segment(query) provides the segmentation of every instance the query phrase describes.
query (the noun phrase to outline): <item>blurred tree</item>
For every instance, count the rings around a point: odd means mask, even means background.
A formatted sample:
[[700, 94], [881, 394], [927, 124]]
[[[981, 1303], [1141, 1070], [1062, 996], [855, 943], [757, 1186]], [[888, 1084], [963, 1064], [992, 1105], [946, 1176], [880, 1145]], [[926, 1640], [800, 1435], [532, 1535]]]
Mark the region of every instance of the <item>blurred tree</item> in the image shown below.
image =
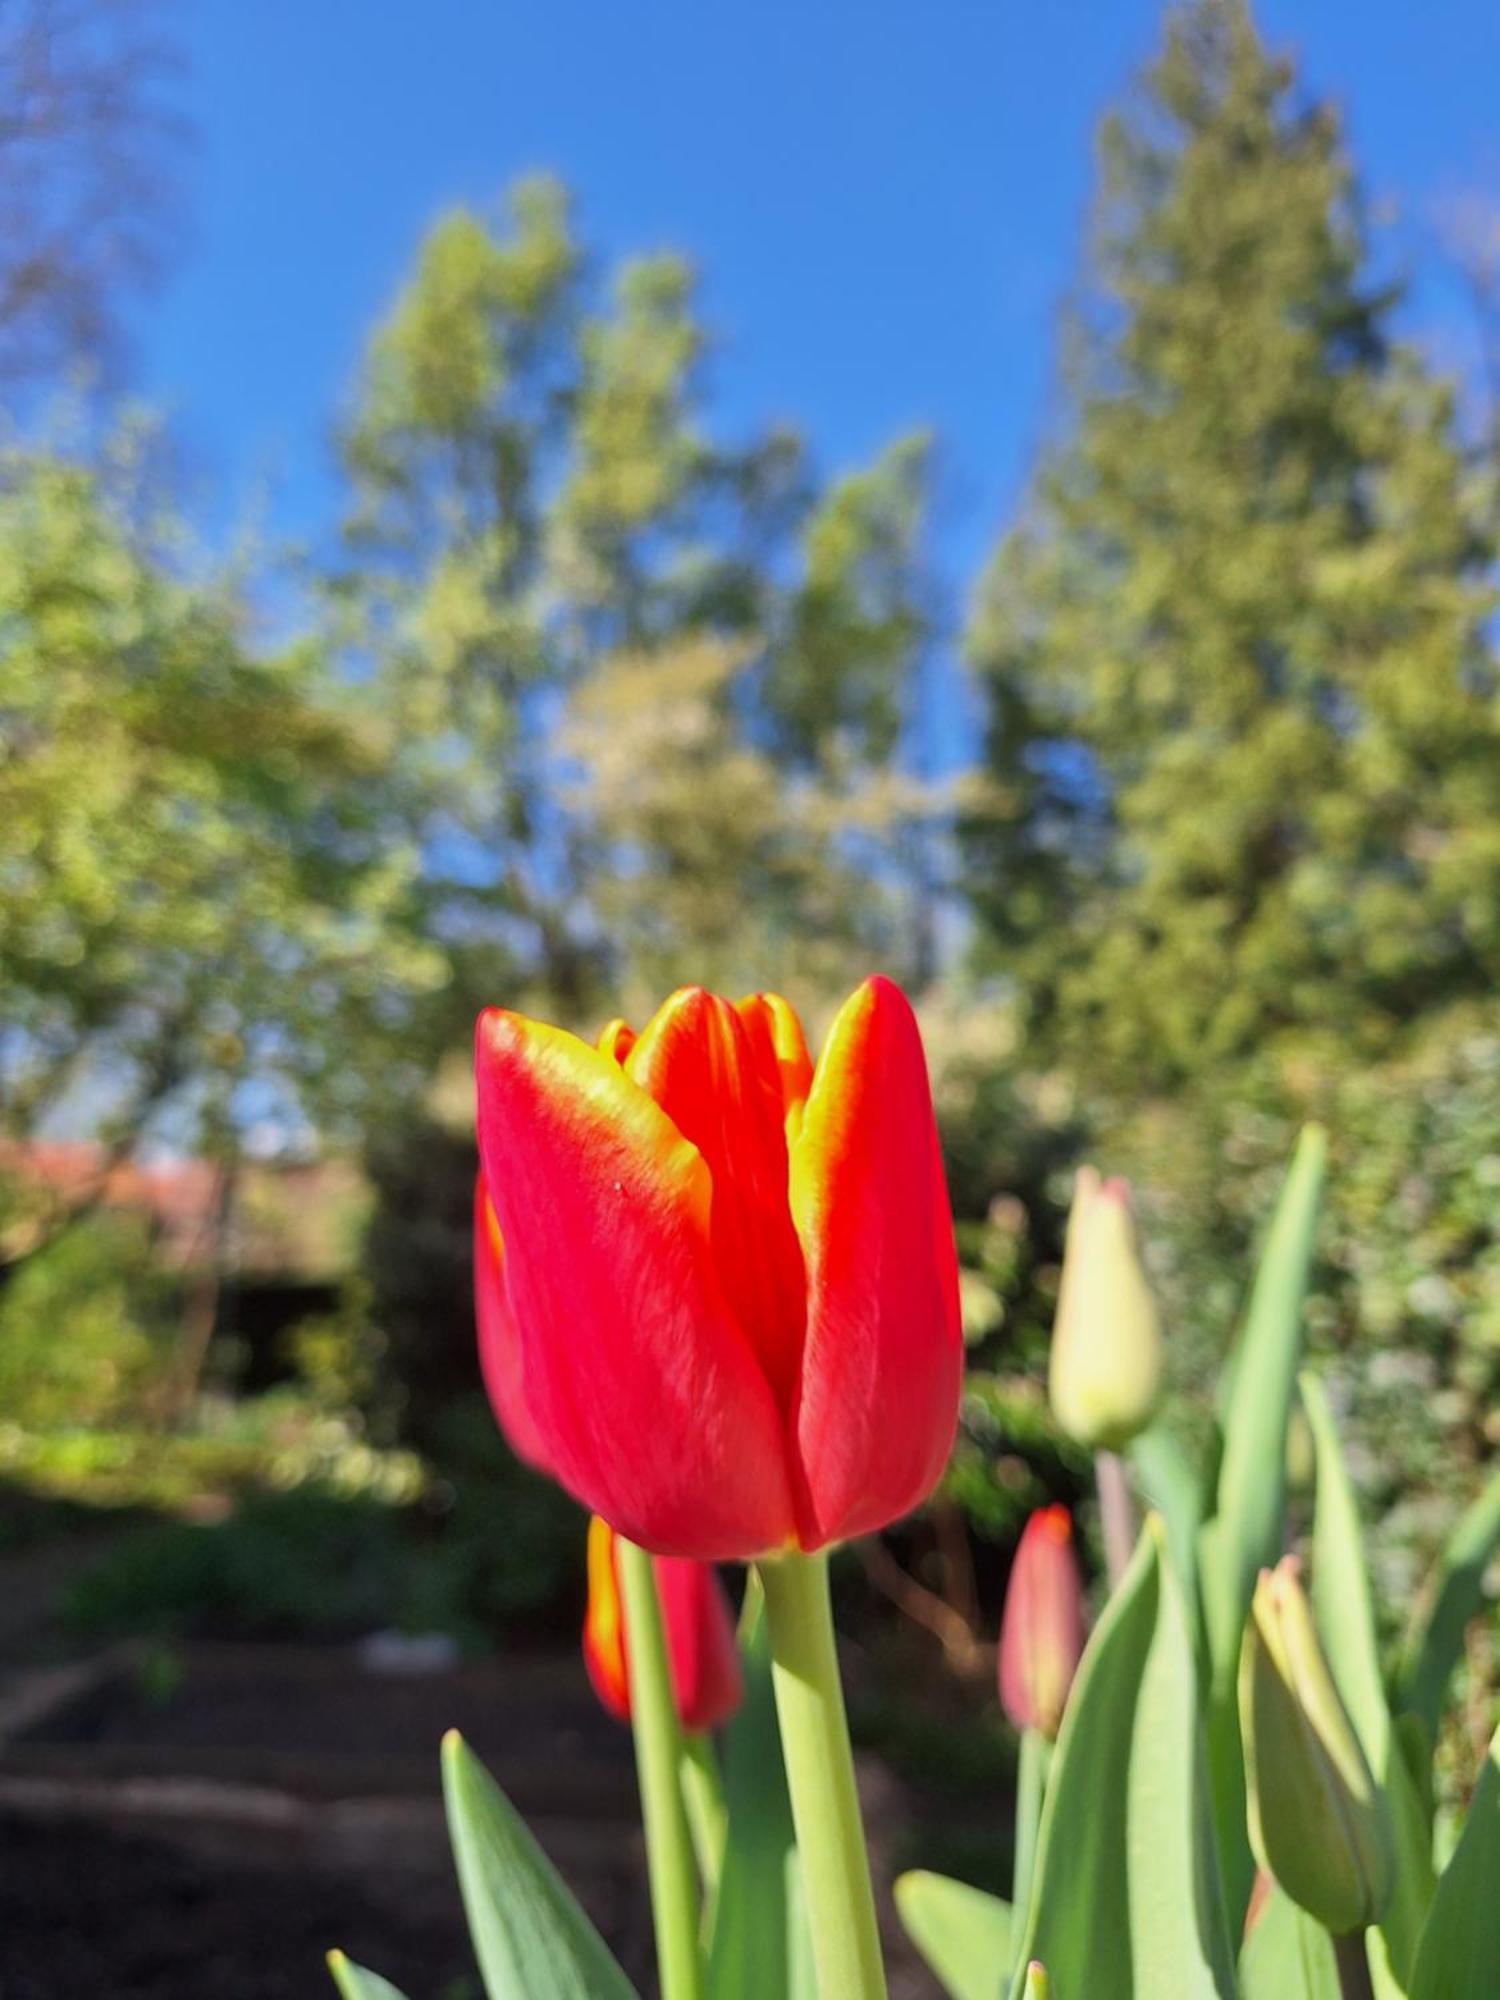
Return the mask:
[[[930, 612], [923, 567], [928, 478], [925, 442], [902, 441], [868, 467], [821, 488], [796, 437], [778, 430], [726, 444], [710, 424], [692, 271], [678, 256], [638, 256], [600, 273], [578, 240], [560, 187], [532, 179], [513, 188], [501, 215], [454, 209], [428, 231], [410, 276], [371, 338], [341, 441], [351, 494], [343, 566], [332, 581], [354, 682], [394, 730], [383, 795], [421, 855], [420, 928], [453, 968], [433, 1028], [465, 1048], [476, 1007], [500, 999], [584, 1026], [620, 1010], [639, 1020], [671, 986], [693, 979], [736, 991], [777, 982], [813, 1003], [877, 962], [903, 972], [914, 962], [910, 851], [934, 805], [904, 766]], [[433, 1118], [383, 1122], [367, 1151], [377, 1197], [366, 1262], [390, 1371], [382, 1390], [409, 1436], [447, 1453], [446, 1406], [476, 1377], [469, 1275], [472, 1142], [437, 1088]]]
[[[1164, 47], [1128, 108], [1104, 124], [1097, 226], [1087, 288], [1066, 329], [1063, 420], [978, 596], [968, 643], [986, 703], [985, 766], [963, 831], [982, 956], [1013, 994], [1020, 1045], [1047, 1076], [1054, 1122], [1090, 1130], [1102, 1165], [1136, 1179], [1180, 1386], [1204, 1383], [1240, 1308], [1248, 1260], [1301, 1117], [1327, 1119], [1336, 1154], [1312, 1326], [1357, 1431], [1353, 1464], [1372, 1501], [1387, 1508], [1379, 1561], [1407, 1584], [1495, 1448], [1494, 1136], [1500, 1116], [1494, 997], [1500, 966], [1500, 679], [1493, 647], [1493, 473], [1457, 443], [1453, 394], [1392, 331], [1398, 290], [1378, 280], [1333, 110], [1298, 100], [1290, 68], [1262, 49], [1242, 0], [1195, 0], [1169, 17]], [[1033, 1240], [1045, 1241], [1046, 1210], [1032, 1203]]]
[[7, 0], [0, 12], [0, 393], [10, 405], [76, 363], [105, 364], [118, 354], [122, 300], [158, 272], [170, 235], [169, 167], [183, 132], [165, 89], [177, 65], [155, 0]]
[[1439, 1003], [1493, 991], [1500, 961], [1500, 681], [1486, 633], [1493, 548], [1453, 433], [1451, 394], [1391, 332], [1396, 291], [1375, 281], [1334, 113], [1295, 102], [1289, 68], [1262, 50], [1241, 0], [1199, 0], [1175, 14], [1137, 104], [1106, 122], [1091, 297], [1069, 329], [1062, 436], [1040, 463], [1024, 520], [999, 549], [979, 599], [969, 640], [989, 706], [990, 800], [969, 825], [970, 879], [985, 935], [1022, 990], [1030, 1034], [1094, 1086], [1139, 1096], [1227, 1076], [1255, 1054], [1318, 1071], [1321, 1054], [1379, 1056]]
[[39, 1430], [54, 1427], [80, 1428], [134, 1419], [162, 1394], [171, 1362], [172, 1302], [170, 1284], [154, 1260], [144, 1219], [107, 1211], [96, 1213], [28, 1258], [0, 1289], [0, 1406], [7, 1422]]
[[414, 995], [443, 974], [432, 952], [403, 940], [400, 924], [416, 857], [388, 844], [376, 778], [389, 759], [378, 730], [347, 710], [313, 646], [257, 647], [241, 578], [197, 575], [179, 523], [142, 485], [131, 439], [117, 438], [112, 462], [98, 468], [47, 450], [14, 448], [0, 456], [0, 1060], [0, 1139], [23, 1140], [65, 1118], [101, 1130], [123, 1148], [151, 1126], [227, 1161], [248, 1125], [271, 1119], [287, 1130], [353, 1131], [375, 1090], [383, 1099], [424, 1073], [424, 1052], [406, 1041]]
[[[928, 620], [920, 583], [926, 447], [913, 440], [820, 496], [795, 438], [776, 430], [736, 447], [710, 436], [700, 376], [706, 344], [686, 263], [668, 254], [633, 258], [599, 284], [554, 182], [532, 179], [513, 189], [503, 222], [463, 208], [439, 219], [421, 248], [414, 273], [372, 338], [343, 442], [353, 499], [339, 591], [350, 649], [368, 663], [372, 696], [398, 718], [398, 783], [423, 856], [428, 928], [456, 964], [450, 1016], [455, 1034], [480, 1000], [523, 993], [576, 1019], [594, 1004], [600, 978], [658, 986], [686, 977], [764, 980], [768, 938], [818, 930], [825, 962], [839, 940], [868, 954], [873, 912], [891, 901], [898, 867], [886, 822], [910, 810], [899, 757]], [[828, 893], [841, 867], [867, 894]]]

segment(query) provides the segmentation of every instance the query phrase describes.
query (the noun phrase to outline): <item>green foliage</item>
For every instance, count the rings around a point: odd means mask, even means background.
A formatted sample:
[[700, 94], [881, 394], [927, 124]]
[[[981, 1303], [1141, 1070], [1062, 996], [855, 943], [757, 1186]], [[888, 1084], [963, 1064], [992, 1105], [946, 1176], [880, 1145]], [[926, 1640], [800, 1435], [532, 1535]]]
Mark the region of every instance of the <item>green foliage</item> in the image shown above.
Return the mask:
[[1500, 1863], [1500, 1737], [1493, 1738], [1457, 1846], [1438, 1883], [1429, 1915], [1420, 1939], [1410, 1985], [1410, 2000], [1479, 2000], [1493, 1989], [1495, 1969], [1500, 1962], [1500, 1901], [1493, 1891]]
[[1462, 1518], [1443, 1551], [1404, 1648], [1397, 1675], [1398, 1706], [1419, 1721], [1429, 1741], [1436, 1734], [1440, 1709], [1469, 1624], [1484, 1604], [1484, 1574], [1500, 1540], [1500, 1477], [1497, 1473]]
[[781, 1753], [765, 1622], [758, 1583], [753, 1583], [738, 1641], [746, 1685], [744, 1701], [727, 1728], [724, 1764], [728, 1833], [719, 1884], [707, 1922], [707, 1992], [710, 2000], [753, 2000], [772, 1992], [792, 2000], [816, 2000], [800, 1868]]
[[[1195, 0], [1175, 13], [1135, 106], [1106, 123], [1093, 270], [1096, 311], [1076, 327], [1068, 358], [1069, 421], [1039, 470], [1028, 515], [995, 558], [971, 640], [995, 703], [990, 747], [1000, 783], [1021, 763], [1021, 809], [976, 829], [976, 897], [1028, 993], [1029, 1011], [1086, 1076], [1127, 1093], [1228, 1077], [1252, 1050], [1292, 1059], [1308, 1031], [1336, 1033], [1351, 1051], [1376, 1052], [1442, 996], [1489, 991], [1497, 968], [1500, 740], [1481, 516], [1453, 435], [1451, 397], [1390, 333], [1395, 296], [1368, 276], [1369, 255], [1334, 113], [1294, 101], [1290, 70], [1263, 52], [1241, 0]], [[1050, 885], [1044, 903], [1025, 900], [1040, 869]]]
[[112, 1425], [144, 1416], [163, 1387], [172, 1356], [172, 1294], [153, 1258], [148, 1230], [139, 1216], [102, 1211], [68, 1229], [21, 1261], [0, 1286], [0, 1410], [8, 1423], [35, 1430]]
[[1262, 1908], [1252, 1918], [1239, 1960], [1238, 1975], [1243, 2000], [1340, 2000], [1340, 1985], [1331, 1941], [1325, 1931], [1280, 1890], [1272, 1887]]
[[433, 1448], [454, 1397], [472, 1396], [479, 1385], [472, 1266], [475, 1149], [472, 1131], [422, 1109], [381, 1123], [370, 1134], [365, 1165], [375, 1194], [358, 1263], [369, 1289], [368, 1313], [381, 1346], [381, 1367], [368, 1404], [373, 1420], [425, 1451]]
[[224, 1447], [178, 1455], [171, 1487], [131, 1479], [128, 1463], [109, 1475], [90, 1465], [92, 1487], [115, 1504], [202, 1505], [206, 1488], [219, 1481], [241, 1495], [220, 1519], [143, 1522], [70, 1586], [62, 1610], [68, 1628], [89, 1637], [131, 1635], [346, 1638], [389, 1626], [413, 1632], [444, 1631], [477, 1650], [503, 1630], [537, 1626], [574, 1607], [583, 1534], [579, 1511], [555, 1489], [518, 1465], [497, 1437], [487, 1411], [475, 1398], [455, 1408], [443, 1436], [442, 1471], [419, 1497], [403, 1489], [385, 1495], [345, 1459], [341, 1485], [319, 1479], [314, 1465], [289, 1492], [259, 1491], [268, 1476], [296, 1477], [296, 1461], [247, 1440], [233, 1454]]
[[335, 1951], [328, 1955], [329, 1968], [341, 1996], [341, 2000], [406, 2000], [404, 1996], [389, 1982], [378, 1975], [356, 1965], [341, 1952]]
[[[424, 853], [423, 922], [454, 968], [449, 1021], [519, 981], [575, 1017], [590, 1006], [602, 970], [633, 992], [711, 975], [753, 985], [783, 973], [827, 980], [833, 943], [888, 941], [896, 921], [889, 889], [931, 804], [896, 783], [894, 761], [927, 628], [922, 578], [927, 449], [912, 439], [820, 492], [796, 439], [773, 431], [733, 449], [712, 437], [698, 367], [707, 345], [689, 265], [669, 254], [633, 258], [598, 276], [555, 182], [521, 183], [500, 216], [457, 208], [431, 229], [410, 277], [371, 340], [343, 438], [351, 491], [346, 564], [334, 592], [373, 707], [397, 721], [392, 800]], [[800, 968], [799, 939], [824, 939], [822, 956]]]
[[1012, 1958], [1013, 1909], [1006, 1902], [960, 1881], [925, 1871], [911, 1871], [897, 1879], [893, 1894], [903, 1926], [952, 2000], [993, 2000], [1008, 1984]]
[[377, 746], [350, 718], [309, 645], [262, 653], [250, 642], [248, 601], [237, 576], [196, 574], [182, 528], [146, 481], [140, 440], [124, 435], [99, 467], [60, 451], [10, 445], [0, 456], [0, 711], [7, 756], [0, 763], [0, 985], [7, 1029], [0, 1053], [5, 1138], [24, 1137], [83, 1095], [122, 1136], [171, 1107], [180, 1144], [197, 1136], [222, 1146], [244, 1097], [336, 1127], [361, 1101], [378, 1047], [384, 1091], [401, 1078], [396, 1041], [413, 995], [435, 975], [430, 957], [401, 943], [390, 922], [411, 876], [411, 852], [376, 829], [367, 790]]
[[1220, 1900], [1203, 1762], [1192, 1626], [1170, 1566], [1161, 1523], [1151, 1520], [1126, 1574], [1090, 1639], [1063, 1720], [1043, 1810], [1032, 1905], [1021, 1919], [1012, 1992], [1020, 1999], [1028, 1961], [1039, 1958], [1063, 1991], [1087, 1992], [1093, 2000], [1127, 1999], [1156, 1987], [1178, 1993], [1227, 1996], [1233, 1991], [1229, 1937]]
[[632, 1987], [557, 1872], [510, 1805], [455, 1731], [443, 1743], [442, 1770], [448, 1821], [471, 1936], [489, 2000], [634, 2000]]
[[246, 1497], [224, 1523], [197, 1525], [169, 1521], [140, 1526], [68, 1588], [63, 1605], [64, 1624], [82, 1637], [132, 1635], [348, 1638], [399, 1621], [403, 1595], [410, 1601], [416, 1565], [395, 1511], [377, 1502], [353, 1500], [315, 1491]]
[[[1487, 484], [1463, 455], [1448, 387], [1398, 334], [1399, 291], [1384, 282], [1336, 114], [1259, 42], [1244, 0], [1189, 0], [1170, 14], [1161, 51], [1101, 138], [1099, 196], [1085, 284], [1063, 348], [1061, 419], [979, 594], [967, 641], [986, 705], [985, 766], [970, 798], [965, 845], [981, 962], [1000, 986], [1012, 1036], [1045, 1075], [1016, 1094], [1066, 1106], [1055, 1122], [1104, 1136], [1107, 1168], [1133, 1178], [1172, 1337], [1176, 1386], [1201, 1405], [1234, 1319], [1233, 1282], [1294, 1132], [1311, 1118], [1327, 1126], [1335, 1174], [1321, 1257], [1309, 1280], [1308, 1336], [1351, 1416], [1351, 1469], [1370, 1518], [1381, 1617], [1401, 1603], [1481, 1482], [1497, 1447], [1500, 1086], [1492, 1000], [1500, 964], [1500, 708], [1491, 622], [1495, 545]], [[1004, 1181], [1025, 1195], [1028, 1239], [1046, 1251], [1055, 1223], [1047, 1188]], [[1358, 1371], [1336, 1363], [1357, 1341], [1378, 1349]]]
[[1226, 1373], [1222, 1446], [1214, 1510], [1200, 1533], [1198, 1565], [1211, 1670], [1209, 1739], [1214, 1808], [1227, 1898], [1235, 1920], [1248, 1902], [1250, 1863], [1244, 1816], [1243, 1766], [1235, 1688], [1242, 1630], [1259, 1569], [1272, 1565], [1280, 1553], [1285, 1487], [1285, 1441], [1302, 1343], [1304, 1300], [1323, 1188], [1325, 1138], [1312, 1128], [1302, 1135], [1268, 1232], [1248, 1304], [1243, 1331]]

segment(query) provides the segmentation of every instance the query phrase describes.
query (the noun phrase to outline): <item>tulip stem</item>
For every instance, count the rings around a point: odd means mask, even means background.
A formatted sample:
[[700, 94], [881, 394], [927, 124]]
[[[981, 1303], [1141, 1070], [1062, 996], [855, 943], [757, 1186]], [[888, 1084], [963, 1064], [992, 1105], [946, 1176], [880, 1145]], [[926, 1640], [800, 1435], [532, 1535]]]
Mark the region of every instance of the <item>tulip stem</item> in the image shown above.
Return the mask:
[[1137, 1541], [1139, 1525], [1123, 1459], [1114, 1452], [1101, 1450], [1095, 1453], [1095, 1475], [1100, 1507], [1108, 1577], [1111, 1589], [1115, 1588], [1128, 1567]]
[[885, 2000], [886, 1989], [867, 1850], [863, 1831], [833, 1629], [826, 1553], [809, 1556], [793, 1555], [760, 1562], [775, 1696], [819, 1990], [822, 2000]]
[[682, 1794], [705, 1896], [711, 1899], [717, 1887], [727, 1832], [727, 1815], [721, 1774], [712, 1738], [706, 1731], [689, 1731], [684, 1734], [680, 1777]]
[[1040, 1730], [1027, 1727], [1021, 1732], [1015, 1820], [1012, 1898], [1017, 1923], [1023, 1927], [1030, 1904], [1039, 1827], [1052, 1746]]
[[1342, 2000], [1374, 2000], [1365, 1932], [1361, 1930], [1333, 1938], [1334, 1954]]
[[650, 1555], [622, 1537], [617, 1537], [616, 1554], [623, 1605], [633, 1733], [644, 1828], [661, 2000], [701, 2000], [703, 1979], [699, 1942], [700, 1901], [698, 1879], [679, 1777], [683, 1739], [671, 1687], [667, 1651]]

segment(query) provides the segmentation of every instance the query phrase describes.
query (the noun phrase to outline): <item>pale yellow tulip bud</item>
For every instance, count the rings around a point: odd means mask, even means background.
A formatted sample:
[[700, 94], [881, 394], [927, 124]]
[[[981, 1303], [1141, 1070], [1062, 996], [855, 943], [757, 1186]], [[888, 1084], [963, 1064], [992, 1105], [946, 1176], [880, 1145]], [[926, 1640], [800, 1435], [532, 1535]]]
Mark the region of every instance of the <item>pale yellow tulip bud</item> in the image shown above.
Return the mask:
[[1079, 1170], [1067, 1231], [1062, 1276], [1050, 1357], [1049, 1390], [1053, 1413], [1064, 1430], [1089, 1448], [1119, 1451], [1150, 1422], [1161, 1391], [1163, 1346], [1158, 1315], [1139, 1259], [1127, 1188], [1121, 1180], [1103, 1181], [1091, 1166]]
[[1250, 1840], [1257, 1861], [1296, 1902], [1336, 1937], [1353, 1934], [1381, 1919], [1395, 1883], [1393, 1833], [1384, 1793], [1374, 1778], [1323, 1655], [1295, 1559], [1289, 1557], [1259, 1577], [1241, 1654], [1239, 1688]]

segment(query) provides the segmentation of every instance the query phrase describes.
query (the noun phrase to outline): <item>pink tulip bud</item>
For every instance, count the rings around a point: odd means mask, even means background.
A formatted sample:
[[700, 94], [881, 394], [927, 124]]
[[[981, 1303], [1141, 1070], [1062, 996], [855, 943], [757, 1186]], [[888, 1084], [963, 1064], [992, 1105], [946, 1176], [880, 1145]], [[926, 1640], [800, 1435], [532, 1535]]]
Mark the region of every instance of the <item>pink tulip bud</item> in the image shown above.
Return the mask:
[[1082, 1584], [1073, 1548], [1070, 1516], [1065, 1506], [1052, 1505], [1032, 1513], [1023, 1530], [1011, 1570], [1002, 1621], [999, 1650], [999, 1693], [1007, 1716], [1018, 1730], [1035, 1729], [1054, 1741], [1085, 1640]]

